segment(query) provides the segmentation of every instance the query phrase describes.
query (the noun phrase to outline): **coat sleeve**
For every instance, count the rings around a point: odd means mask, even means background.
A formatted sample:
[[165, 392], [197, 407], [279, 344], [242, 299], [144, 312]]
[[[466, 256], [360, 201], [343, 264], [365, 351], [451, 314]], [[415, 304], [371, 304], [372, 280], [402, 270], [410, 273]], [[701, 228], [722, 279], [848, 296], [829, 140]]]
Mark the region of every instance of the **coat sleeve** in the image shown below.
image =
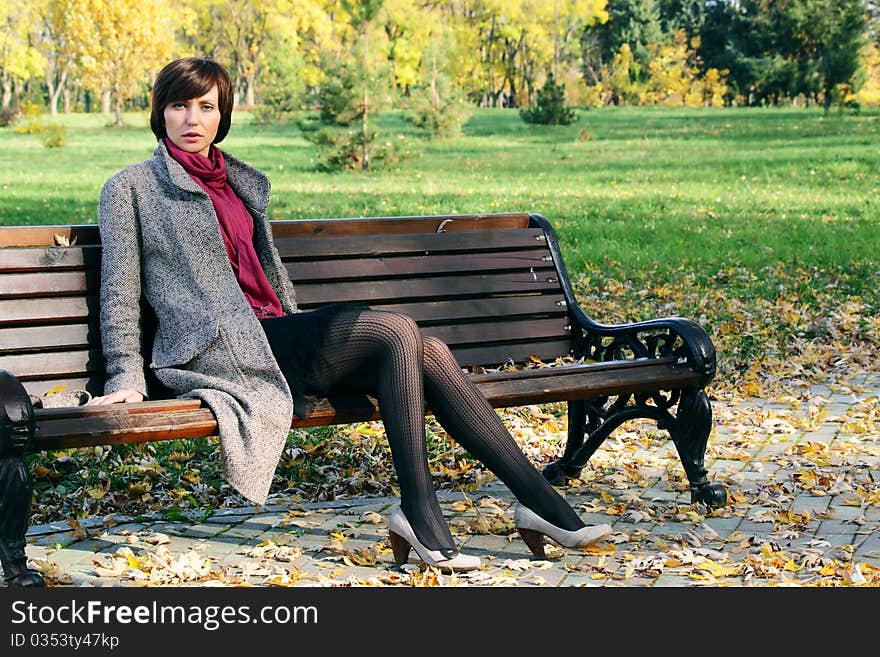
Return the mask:
[[100, 194], [99, 207], [99, 227], [102, 245], [102, 257], [100, 291], [100, 318], [102, 345], [107, 376], [103, 394], [109, 394], [124, 389], [133, 389], [147, 397], [143, 358], [140, 351], [141, 341], [141, 316], [140, 307], [141, 285], [141, 239], [132, 190], [126, 182], [123, 171], [106, 182]]

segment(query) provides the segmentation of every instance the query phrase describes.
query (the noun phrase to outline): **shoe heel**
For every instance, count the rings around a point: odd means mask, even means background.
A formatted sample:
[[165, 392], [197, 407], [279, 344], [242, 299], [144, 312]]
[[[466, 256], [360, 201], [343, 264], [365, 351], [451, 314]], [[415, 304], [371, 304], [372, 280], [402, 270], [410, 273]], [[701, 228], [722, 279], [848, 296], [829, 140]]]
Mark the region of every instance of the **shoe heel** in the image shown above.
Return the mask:
[[395, 564], [399, 566], [407, 563], [410, 552], [411, 546], [405, 538], [392, 531], [389, 531], [389, 536]]
[[534, 556], [540, 559], [546, 559], [546, 555], [544, 547], [544, 534], [534, 530], [523, 528], [518, 528], [518, 531], [523, 540]]

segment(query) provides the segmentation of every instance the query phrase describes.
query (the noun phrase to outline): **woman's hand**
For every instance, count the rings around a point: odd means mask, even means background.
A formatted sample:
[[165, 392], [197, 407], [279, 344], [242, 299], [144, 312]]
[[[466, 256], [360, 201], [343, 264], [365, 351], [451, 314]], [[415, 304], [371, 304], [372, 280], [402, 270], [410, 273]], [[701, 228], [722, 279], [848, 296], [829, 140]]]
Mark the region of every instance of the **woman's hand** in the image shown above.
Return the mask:
[[123, 389], [105, 396], [93, 397], [87, 405], [103, 405], [123, 402], [126, 403], [141, 402], [144, 398], [143, 394], [135, 390], [127, 389]]

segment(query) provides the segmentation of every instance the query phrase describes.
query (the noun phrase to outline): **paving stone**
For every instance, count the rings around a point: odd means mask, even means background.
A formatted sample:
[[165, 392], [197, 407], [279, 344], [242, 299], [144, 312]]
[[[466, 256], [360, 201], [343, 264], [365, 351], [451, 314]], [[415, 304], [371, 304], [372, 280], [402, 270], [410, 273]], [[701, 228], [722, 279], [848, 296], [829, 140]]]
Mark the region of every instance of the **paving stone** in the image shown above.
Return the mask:
[[870, 559], [880, 558], [880, 532], [876, 532], [863, 540], [853, 554], [854, 558], [872, 558]]
[[842, 534], [852, 536], [854, 533], [855, 528], [853, 523], [839, 520], [823, 520], [817, 530], [817, 536], [824, 537], [829, 535]]
[[830, 504], [831, 498], [826, 496], [822, 497], [813, 496], [804, 494], [806, 495], [798, 495], [791, 504], [790, 510], [795, 513], [802, 514], [808, 511], [814, 515], [824, 513]]
[[839, 520], [852, 520], [861, 516], [863, 512], [858, 506], [839, 504], [834, 505], [833, 501], [828, 510], [830, 514], [828, 518]]
[[179, 534], [182, 536], [189, 538], [212, 538], [222, 533], [230, 528], [230, 525], [202, 524], [197, 524], [189, 527]]
[[702, 522], [717, 533], [720, 539], [725, 539], [731, 534], [738, 529], [742, 522], [742, 518], [735, 516], [729, 517], [708, 517]]
[[249, 521], [237, 525], [226, 528], [222, 533], [218, 533], [228, 540], [232, 538], [244, 540], [250, 540], [255, 539], [264, 535], [271, 530], [271, 526], [255, 523]]
[[519, 586], [524, 587], [547, 586], [559, 586], [566, 577], [568, 573], [560, 568], [535, 569], [516, 577]]
[[40, 534], [32, 536], [28, 535], [26, 538], [28, 544], [55, 548], [56, 546], [63, 547], [78, 540], [74, 533], [69, 532], [60, 532], [45, 534]]
[[85, 564], [90, 565], [95, 557], [96, 553], [112, 548], [114, 552], [117, 546], [111, 543], [97, 544], [90, 542], [83, 541], [59, 550], [51, 551], [46, 552], [46, 559], [62, 567], [68, 568], [75, 564]]
[[823, 536], [822, 538], [833, 546], [836, 547], [855, 545], [855, 535], [850, 530], [850, 533], [843, 532], [839, 533], [829, 533]]
[[71, 528], [69, 524], [65, 522], [55, 522], [40, 525], [36, 525], [29, 527], [26, 533], [26, 537], [38, 537], [36, 536], [55, 534], [70, 532]]
[[[873, 507], [865, 509], [865, 519], [868, 521], [880, 521], [880, 507]], [[877, 479], [880, 480], [880, 478]]]
[[498, 560], [511, 559], [515, 560], [530, 557], [531, 553], [522, 540], [517, 537], [513, 541], [509, 541], [506, 536], [486, 535], [473, 535], [461, 546], [462, 550], [469, 554], [483, 558], [493, 556]]
[[663, 573], [654, 580], [653, 587], [674, 587], [678, 588], [685, 587], [692, 587], [695, 581], [691, 578], [683, 575]]
[[559, 586], [570, 587], [593, 588], [599, 587], [604, 580], [605, 579], [593, 579], [591, 575], [579, 573], [566, 573], [565, 577], [560, 581]]

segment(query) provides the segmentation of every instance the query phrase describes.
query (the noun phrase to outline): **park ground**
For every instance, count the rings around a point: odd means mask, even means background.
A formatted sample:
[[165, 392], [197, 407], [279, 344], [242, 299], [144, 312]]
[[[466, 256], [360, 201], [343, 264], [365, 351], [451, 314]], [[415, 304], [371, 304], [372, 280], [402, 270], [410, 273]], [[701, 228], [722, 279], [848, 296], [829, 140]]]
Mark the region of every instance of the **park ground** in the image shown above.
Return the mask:
[[[383, 115], [378, 125], [385, 140], [403, 140], [414, 154], [393, 169], [367, 174], [317, 172], [313, 147], [292, 124], [260, 126], [241, 113], [222, 147], [269, 173], [273, 183], [272, 219], [524, 211], [541, 213], [555, 225], [577, 297], [591, 317], [606, 324], [679, 314], [696, 320], [710, 333], [718, 351], [719, 371], [710, 388], [716, 421], [707, 455], [711, 473], [730, 487], [731, 506], [709, 514], [688, 504], [682, 468], [654, 426], [633, 422], [600, 450], [573, 489], [583, 511], [638, 530], [640, 523], [693, 522], [647, 556], [625, 551], [635, 535], [603, 547], [615, 568], [598, 571], [591, 561], [582, 581], [639, 581], [633, 559], [651, 572], [679, 569], [690, 582], [710, 577], [733, 583], [874, 584], [878, 582], [874, 552], [859, 551], [858, 532], [870, 530], [879, 501], [880, 405], [874, 384], [880, 333], [878, 190], [880, 186], [880, 113], [843, 114], [810, 108], [697, 110], [627, 109], [582, 112], [574, 126], [527, 126], [512, 111], [477, 110], [459, 137], [430, 141], [399, 114]], [[244, 502], [223, 484], [211, 440], [77, 451], [35, 457], [36, 525], [70, 528], [41, 557], [47, 573], [63, 584], [69, 576], [52, 568], [52, 549], [90, 539], [130, 521], [137, 548], [137, 523], [218, 521]], [[96, 114], [58, 117], [67, 130], [62, 148], [45, 148], [38, 135], [0, 128], [0, 224], [95, 223], [97, 195], [105, 179], [129, 163], [149, 158], [154, 142], [144, 114], [131, 114], [122, 129], [107, 127], [108, 118]], [[305, 504], [344, 504], [345, 500], [395, 497], [393, 470], [379, 423], [292, 432], [272, 491], [294, 511], [313, 513]], [[491, 478], [429, 422], [429, 441], [437, 484], [466, 515], [483, 505], [482, 522], [462, 524], [460, 541], [510, 536], [508, 506]], [[526, 453], [541, 467], [561, 453], [565, 432], [564, 406], [550, 405], [503, 412], [506, 421]], [[733, 528], [709, 556], [692, 551], [717, 538], [712, 517], [761, 524], [763, 532], [739, 536]], [[378, 539], [368, 546], [327, 553], [334, 558], [381, 559], [387, 546]], [[841, 523], [853, 536], [831, 541], [813, 531], [825, 521]], [[168, 573], [135, 549], [135, 571]], [[270, 571], [271, 584], [297, 581], [292, 570]], [[273, 562], [281, 546], [273, 542], [258, 557]], [[756, 487], [751, 472], [778, 472]], [[734, 554], [758, 558], [739, 568]], [[364, 524], [376, 519], [365, 511], [357, 517]], [[110, 560], [95, 568], [119, 568]]]

